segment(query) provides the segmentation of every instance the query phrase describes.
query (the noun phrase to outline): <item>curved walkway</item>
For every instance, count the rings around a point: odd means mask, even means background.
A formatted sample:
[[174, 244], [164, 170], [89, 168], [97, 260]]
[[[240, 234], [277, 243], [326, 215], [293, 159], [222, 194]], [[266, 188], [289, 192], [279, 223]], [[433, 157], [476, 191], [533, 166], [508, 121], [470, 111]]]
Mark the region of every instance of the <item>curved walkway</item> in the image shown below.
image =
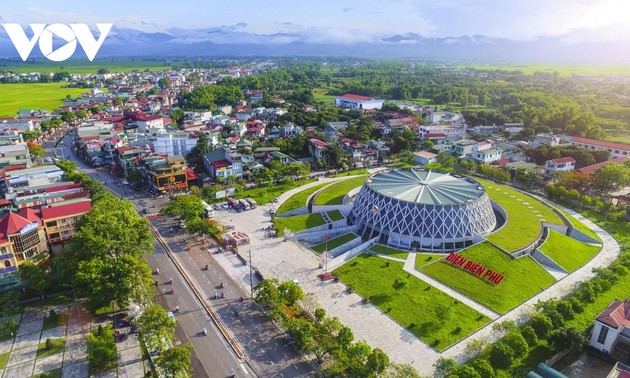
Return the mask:
[[[336, 180], [332, 178], [322, 178], [320, 180], [289, 191], [280, 195], [278, 204], [260, 206], [256, 209], [241, 213], [221, 210], [217, 215], [218, 220], [235, 226], [238, 230], [246, 232], [250, 236], [251, 244], [247, 249], [251, 249], [253, 266], [266, 277], [276, 277], [282, 280], [298, 279], [305, 293], [313, 293], [318, 306], [323, 308], [332, 316], [338, 317], [342, 323], [349, 326], [353, 331], [357, 340], [364, 340], [374, 347], [380, 348], [388, 354], [393, 361], [412, 364], [423, 375], [432, 375], [434, 362], [441, 356], [454, 358], [460, 362], [464, 360], [464, 351], [467, 344], [473, 339], [492, 341], [496, 339], [492, 332], [491, 323], [447, 350], [441, 354], [424, 343], [372, 304], [363, 304], [358, 294], [348, 294], [345, 290], [345, 285], [331, 281], [322, 282], [316, 276], [324, 270], [319, 267], [322, 259], [299, 243], [284, 242], [279, 238], [268, 238], [264, 229], [271, 221], [268, 211], [273, 207], [278, 206], [295, 193], [319, 184]], [[592, 269], [609, 265], [619, 253], [619, 245], [610, 235], [588, 220], [566, 208], [565, 211], [596, 231], [603, 241], [602, 251], [587, 264], [548, 289], [500, 317], [493, 317], [494, 321], [513, 320], [524, 320], [535, 304], [540, 300], [561, 297], [572, 291], [577, 283], [593, 277]], [[247, 270], [237, 270], [224, 260], [226, 270], [241, 278], [245, 287]]]

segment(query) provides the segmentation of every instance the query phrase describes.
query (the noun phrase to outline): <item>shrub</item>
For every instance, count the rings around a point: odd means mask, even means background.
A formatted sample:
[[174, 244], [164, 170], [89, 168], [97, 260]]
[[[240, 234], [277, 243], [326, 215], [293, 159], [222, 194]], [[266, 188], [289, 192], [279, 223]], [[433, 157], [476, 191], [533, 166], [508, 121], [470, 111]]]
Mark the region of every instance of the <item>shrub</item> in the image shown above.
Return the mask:
[[566, 349], [571, 348], [579, 350], [586, 344], [586, 339], [584, 334], [576, 329], [572, 327], [568, 328], [561, 328], [556, 330], [552, 332], [549, 338], [549, 342], [557, 351], [561, 351]]
[[495, 372], [492, 366], [488, 360], [484, 359], [479, 359], [472, 362], [471, 366], [478, 372], [481, 377], [488, 378], [493, 378], [495, 374]]
[[46, 341], [46, 349], [48, 350], [52, 349], [53, 346], [52, 341], [50, 338], [47, 338]]
[[574, 297], [569, 298], [569, 302], [574, 312], [574, 313], [579, 314], [584, 312], [584, 305], [580, 302], [578, 298]]
[[516, 331], [516, 332], [511, 333], [503, 338], [502, 342], [509, 346], [512, 349], [515, 360], [524, 357], [528, 350], [528, 344], [520, 332]]
[[59, 320], [58, 319], [58, 314], [53, 310], [55, 309], [50, 309], [49, 314], [49, 318], [53, 321]]
[[559, 300], [556, 306], [556, 309], [561, 315], [565, 321], [567, 320], [571, 320], [575, 317], [575, 313], [573, 309], [572, 305], [569, 301], [563, 300]]
[[538, 344], [538, 338], [536, 333], [533, 328], [529, 325], [525, 325], [521, 330], [521, 334], [526, 341], [529, 347], [532, 347]]
[[449, 375], [449, 377], [456, 378], [482, 378], [482, 377], [479, 372], [475, 370], [472, 366], [464, 365], [456, 367], [453, 372]]
[[547, 337], [553, 328], [552, 322], [550, 318], [543, 314], [537, 314], [531, 318], [529, 323], [534, 330], [539, 339], [543, 339]]
[[491, 350], [489, 360], [491, 364], [494, 368], [501, 369], [507, 369], [511, 367], [514, 361], [514, 353], [511, 347], [499, 341]]

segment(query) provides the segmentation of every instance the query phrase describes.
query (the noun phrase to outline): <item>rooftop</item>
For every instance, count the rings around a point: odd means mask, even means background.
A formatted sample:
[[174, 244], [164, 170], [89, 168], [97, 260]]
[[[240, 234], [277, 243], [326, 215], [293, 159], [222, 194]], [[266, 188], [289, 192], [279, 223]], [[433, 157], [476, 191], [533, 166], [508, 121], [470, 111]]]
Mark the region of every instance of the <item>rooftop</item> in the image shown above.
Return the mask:
[[616, 300], [608, 306], [605, 310], [600, 313], [596, 320], [599, 321], [616, 329], [626, 326], [630, 326], [630, 303], [627, 301], [622, 301]]
[[414, 202], [419, 204], [436, 205], [456, 205], [463, 204], [481, 197], [485, 192], [482, 186], [474, 180], [436, 171], [416, 169], [407, 169], [405, 170], [393, 170], [377, 174], [368, 179], [367, 185], [373, 190], [383, 195], [403, 201]]

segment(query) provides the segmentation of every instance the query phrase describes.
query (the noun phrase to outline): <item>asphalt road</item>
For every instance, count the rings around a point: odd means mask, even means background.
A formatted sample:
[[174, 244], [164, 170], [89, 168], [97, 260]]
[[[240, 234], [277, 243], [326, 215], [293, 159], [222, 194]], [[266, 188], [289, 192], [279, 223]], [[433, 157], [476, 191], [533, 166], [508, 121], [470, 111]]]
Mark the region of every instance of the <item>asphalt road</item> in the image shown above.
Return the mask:
[[[316, 376], [314, 370], [304, 360], [286, 338], [271, 322], [267, 321], [258, 307], [248, 299], [241, 302], [240, 297], [248, 297], [207, 251], [197, 248], [187, 251], [187, 239], [192, 244], [192, 238], [187, 232], [178, 230], [176, 219], [161, 217], [151, 221], [169, 247], [177, 256], [187, 273], [201, 290], [215, 311], [245, 351], [249, 364], [240, 361], [209, 317], [160, 244], [156, 241], [154, 254], [146, 256], [152, 269], [159, 268], [160, 274], [154, 275], [158, 282], [158, 300], [166, 309], [173, 310], [179, 305], [180, 311], [175, 314], [178, 321], [176, 336], [179, 343], [190, 343], [193, 347], [192, 365], [194, 377], [228, 377], [232, 371], [238, 376], [283, 377], [301, 377]], [[104, 183], [113, 192], [132, 201], [139, 212], [146, 208], [149, 213], [157, 212], [169, 202], [167, 198], [155, 198], [142, 191], [134, 191], [129, 185], [121, 185], [120, 180], [109, 175], [105, 170], [95, 169], [78, 160], [72, 152], [68, 141], [57, 148], [57, 155], [78, 163], [79, 170]], [[47, 156], [53, 157], [54, 142], [43, 143], [47, 150]], [[220, 295], [222, 291], [225, 297], [214, 299], [214, 294]], [[209, 332], [206, 337], [202, 332], [204, 327]], [[171, 285], [176, 294], [170, 294]], [[172, 277], [173, 285], [166, 282]], [[221, 281], [225, 287], [220, 289]], [[205, 270], [206, 263], [210, 269]]]

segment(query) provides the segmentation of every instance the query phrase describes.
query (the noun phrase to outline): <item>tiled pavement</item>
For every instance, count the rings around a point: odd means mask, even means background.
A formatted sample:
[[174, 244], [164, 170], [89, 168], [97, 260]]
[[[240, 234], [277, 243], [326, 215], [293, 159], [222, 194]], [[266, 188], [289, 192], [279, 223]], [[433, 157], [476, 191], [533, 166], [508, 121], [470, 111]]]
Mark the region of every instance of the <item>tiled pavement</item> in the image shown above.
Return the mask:
[[[63, 378], [88, 378], [87, 345], [86, 334], [99, 325], [83, 307], [73, 305], [72, 307], [55, 305], [44, 307], [27, 307], [22, 315], [15, 318], [21, 322], [15, 340], [0, 341], [0, 354], [10, 353], [6, 369], [0, 369], [0, 378], [24, 378], [61, 368]], [[142, 359], [140, 345], [136, 334], [131, 334], [125, 341], [117, 342], [118, 368], [98, 375], [98, 377], [142, 377], [151, 368]], [[64, 336], [66, 340], [65, 352], [54, 355], [37, 359], [36, 354], [38, 344], [45, 342], [47, 338], [59, 338]], [[44, 316], [52, 308], [59, 315], [69, 313], [68, 324], [55, 328], [42, 331]], [[117, 329], [123, 333], [127, 329]], [[1, 318], [0, 322], [6, 319]]]

